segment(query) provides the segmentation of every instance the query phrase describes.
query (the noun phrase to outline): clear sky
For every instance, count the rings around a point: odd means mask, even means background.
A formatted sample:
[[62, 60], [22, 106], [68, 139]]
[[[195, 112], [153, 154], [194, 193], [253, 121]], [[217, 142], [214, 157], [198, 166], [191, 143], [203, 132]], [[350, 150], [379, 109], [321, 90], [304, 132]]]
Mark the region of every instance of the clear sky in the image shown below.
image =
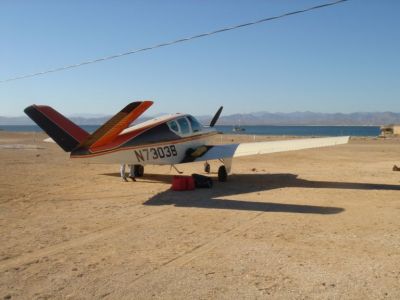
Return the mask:
[[[49, 105], [66, 114], [113, 114], [133, 100], [150, 99], [156, 102], [147, 114], [166, 112], [187, 112], [197, 115], [214, 113], [219, 105], [225, 105], [225, 113], [264, 111], [277, 112], [310, 111], [321, 112], [400, 111], [400, 0], [352, 0], [342, 4], [192, 41], [61, 72], [0, 84], [0, 116], [21, 116], [25, 107], [33, 103]], [[77, 1], [28, 1], [2, 0], [0, 4], [0, 80], [122, 52], [254, 20], [323, 3], [329, 1], [281, 0], [251, 1], [247, 0], [223, 1], [202, 0], [168, 1]]]

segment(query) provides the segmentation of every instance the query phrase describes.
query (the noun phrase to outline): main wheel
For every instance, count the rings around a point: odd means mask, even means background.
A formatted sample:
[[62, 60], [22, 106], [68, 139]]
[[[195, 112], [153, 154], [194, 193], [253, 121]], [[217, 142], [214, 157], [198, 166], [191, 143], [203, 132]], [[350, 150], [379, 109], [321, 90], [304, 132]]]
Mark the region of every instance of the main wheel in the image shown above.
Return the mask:
[[224, 165], [223, 165], [219, 167], [218, 172], [218, 180], [221, 182], [223, 182], [227, 181], [228, 174], [227, 173], [226, 169]]
[[206, 162], [204, 165], [204, 170], [206, 173], [210, 173], [210, 164]]
[[134, 173], [135, 177], [142, 177], [144, 174], [144, 167], [141, 165], [134, 165]]

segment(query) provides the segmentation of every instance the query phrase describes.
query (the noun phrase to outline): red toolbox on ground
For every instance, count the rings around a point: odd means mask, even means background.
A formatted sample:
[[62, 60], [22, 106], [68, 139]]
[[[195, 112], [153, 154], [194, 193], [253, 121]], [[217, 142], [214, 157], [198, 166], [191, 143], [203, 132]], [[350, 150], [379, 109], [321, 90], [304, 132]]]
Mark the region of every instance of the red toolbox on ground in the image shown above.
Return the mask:
[[175, 191], [194, 190], [195, 186], [194, 180], [192, 176], [174, 176], [173, 179], [172, 185], [171, 189]]

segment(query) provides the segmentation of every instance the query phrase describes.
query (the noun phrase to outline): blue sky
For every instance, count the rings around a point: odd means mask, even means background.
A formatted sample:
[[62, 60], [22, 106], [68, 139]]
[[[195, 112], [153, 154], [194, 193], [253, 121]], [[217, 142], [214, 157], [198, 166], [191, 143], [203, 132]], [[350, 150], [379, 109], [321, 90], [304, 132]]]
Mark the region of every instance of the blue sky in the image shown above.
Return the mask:
[[[214, 113], [219, 105], [225, 105], [224, 113], [264, 111], [277, 112], [309, 111], [322, 112], [389, 111], [399, 112], [400, 94], [400, 0], [352, 0], [342, 4], [209, 37], [61, 72], [0, 84], [0, 116], [18, 116], [30, 104], [47, 104], [66, 114], [113, 114], [131, 101], [151, 98], [156, 104], [148, 111], [150, 115], [165, 112], [187, 112], [197, 115]], [[249, 1], [242, 0], [230, 1], [193, 0], [180, 1], [15, 1], [0, 1], [0, 80], [122, 52], [254, 20], [323, 3], [328, 1], [279, 0]]]

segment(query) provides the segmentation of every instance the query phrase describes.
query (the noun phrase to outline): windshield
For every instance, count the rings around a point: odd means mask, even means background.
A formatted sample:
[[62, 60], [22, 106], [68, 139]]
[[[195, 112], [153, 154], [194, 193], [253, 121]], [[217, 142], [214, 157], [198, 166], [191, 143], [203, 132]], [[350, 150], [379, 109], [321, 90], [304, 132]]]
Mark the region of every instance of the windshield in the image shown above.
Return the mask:
[[201, 131], [202, 126], [201, 125], [194, 117], [189, 115], [190, 116], [187, 116], [191, 124], [191, 125], [193, 132], [197, 132]]
[[173, 120], [173, 121], [168, 122], [168, 126], [169, 126], [171, 130], [177, 133], [179, 133], [179, 128], [177, 123], [175, 123], [177, 122]]
[[190, 131], [189, 124], [186, 118], [181, 118], [177, 120], [178, 123], [180, 127], [182, 135], [183, 134], [188, 134]]

